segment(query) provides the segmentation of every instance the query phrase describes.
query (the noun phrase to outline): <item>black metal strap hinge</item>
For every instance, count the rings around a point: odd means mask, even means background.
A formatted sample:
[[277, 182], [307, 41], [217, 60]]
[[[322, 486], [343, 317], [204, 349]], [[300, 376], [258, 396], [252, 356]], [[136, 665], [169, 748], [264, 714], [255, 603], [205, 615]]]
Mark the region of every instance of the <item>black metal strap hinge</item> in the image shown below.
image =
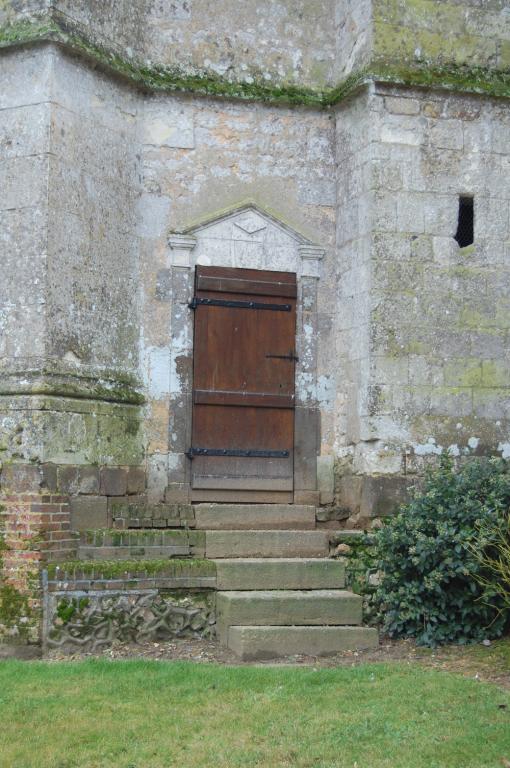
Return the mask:
[[291, 312], [291, 304], [275, 304], [250, 301], [244, 301], [226, 300], [203, 298], [194, 297], [189, 304], [189, 308], [195, 310], [199, 305], [218, 307], [223, 307], [245, 309], [267, 310]]
[[223, 456], [247, 458], [289, 458], [289, 450], [253, 450], [231, 449], [220, 449], [191, 447], [186, 455], [190, 460], [197, 456], [206, 456], [219, 457]]
[[278, 359], [292, 361], [299, 361], [299, 357], [297, 356], [291, 351], [290, 353], [286, 355], [270, 354], [266, 354], [266, 358]]

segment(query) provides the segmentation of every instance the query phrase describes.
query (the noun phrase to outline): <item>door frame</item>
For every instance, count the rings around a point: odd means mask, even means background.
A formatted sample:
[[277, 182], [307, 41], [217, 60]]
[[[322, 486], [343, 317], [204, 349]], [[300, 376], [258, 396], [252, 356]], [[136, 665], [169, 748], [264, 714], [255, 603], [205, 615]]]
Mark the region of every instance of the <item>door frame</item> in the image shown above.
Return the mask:
[[[317, 399], [318, 310], [317, 303], [320, 263], [324, 255], [324, 249], [314, 244], [255, 204], [249, 203], [198, 224], [183, 233], [171, 234], [168, 239], [172, 302], [171, 310], [170, 383], [169, 407], [170, 412], [168, 467], [168, 479], [165, 497], [169, 503], [189, 503], [191, 499], [191, 477], [190, 462], [186, 454], [191, 444], [193, 371], [193, 311], [189, 308], [194, 292], [196, 263], [224, 267], [233, 266], [254, 269], [294, 272], [297, 276], [296, 333], [296, 353], [299, 359], [295, 371], [296, 401], [294, 431], [294, 503], [318, 504], [317, 477], [317, 457], [320, 452], [320, 415]], [[238, 492], [233, 492], [232, 502], [246, 502]]]

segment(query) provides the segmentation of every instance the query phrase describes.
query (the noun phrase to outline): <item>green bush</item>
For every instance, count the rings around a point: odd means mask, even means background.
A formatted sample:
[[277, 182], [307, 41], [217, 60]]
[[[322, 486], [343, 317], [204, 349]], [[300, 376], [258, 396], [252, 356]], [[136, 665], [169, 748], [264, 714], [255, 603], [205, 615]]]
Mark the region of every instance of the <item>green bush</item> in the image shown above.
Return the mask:
[[504, 519], [496, 520], [486, 520], [479, 527], [480, 538], [477, 546], [473, 546], [473, 553], [481, 566], [480, 572], [477, 576], [477, 580], [489, 596], [498, 597], [498, 602], [501, 602], [506, 610], [510, 613], [510, 512]]
[[498, 459], [472, 459], [456, 472], [451, 457], [441, 456], [439, 466], [428, 474], [423, 487], [410, 502], [374, 534], [375, 557], [380, 573], [380, 582], [373, 595], [373, 603], [383, 630], [393, 637], [414, 637], [419, 644], [431, 646], [444, 643], [467, 643], [501, 635], [508, 615], [501, 597], [490, 587], [491, 576], [486, 567], [475, 554], [484, 543], [479, 530], [487, 524], [496, 525], [505, 517], [510, 506], [510, 474], [508, 462]]

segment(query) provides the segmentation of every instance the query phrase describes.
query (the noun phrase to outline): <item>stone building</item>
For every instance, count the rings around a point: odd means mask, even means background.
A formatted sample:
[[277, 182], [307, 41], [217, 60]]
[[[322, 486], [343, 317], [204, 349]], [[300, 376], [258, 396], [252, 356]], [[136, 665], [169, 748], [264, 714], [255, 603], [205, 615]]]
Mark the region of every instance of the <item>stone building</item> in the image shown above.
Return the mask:
[[[510, 455], [509, 399], [510, 299], [510, 3], [506, 0], [258, 0], [207, 2], [203, 0], [4, 0], [0, 5], [0, 130], [1, 166], [0, 393], [1, 528], [0, 641], [35, 643], [41, 637], [41, 601], [45, 601], [45, 637], [55, 633], [52, 616], [86, 611], [80, 596], [114, 588], [125, 613], [169, 589], [186, 588], [188, 631], [214, 623], [209, 592], [195, 609], [196, 590], [223, 589], [222, 629], [243, 589], [250, 589], [252, 609], [265, 590], [319, 589], [324, 601], [322, 620], [288, 618], [315, 642], [312, 624], [323, 624], [325, 648], [346, 644], [328, 610], [341, 611], [349, 594], [330, 591], [340, 583], [328, 558], [310, 582], [288, 560], [272, 578], [259, 562], [252, 578], [236, 581], [234, 556], [311, 559], [325, 554], [336, 529], [365, 527], [371, 518], [390, 513], [427, 462], [440, 453]], [[142, 554], [145, 570], [127, 587], [113, 566], [100, 585], [90, 563], [61, 581], [57, 563], [104, 556], [124, 563]], [[232, 619], [232, 646], [244, 653], [256, 633], [247, 618]], [[149, 558], [178, 557], [171, 570], [148, 568]], [[211, 561], [226, 557], [230, 564], [213, 572]]]

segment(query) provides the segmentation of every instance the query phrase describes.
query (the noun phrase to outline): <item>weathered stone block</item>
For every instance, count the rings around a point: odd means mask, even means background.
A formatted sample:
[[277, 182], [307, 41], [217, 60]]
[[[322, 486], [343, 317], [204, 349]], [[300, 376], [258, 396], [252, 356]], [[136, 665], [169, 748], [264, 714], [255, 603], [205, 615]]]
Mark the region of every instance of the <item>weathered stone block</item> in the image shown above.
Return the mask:
[[41, 465], [42, 475], [42, 487], [48, 489], [48, 491], [55, 492], [58, 487], [58, 478], [57, 465], [50, 463], [46, 463]]
[[144, 468], [140, 467], [129, 467], [127, 473], [127, 491], [128, 495], [132, 495], [144, 493], [146, 485], [146, 474]]
[[391, 476], [387, 477], [381, 476], [379, 477], [365, 477], [362, 481], [362, 490], [359, 509], [360, 517], [365, 518], [384, 517], [395, 513], [399, 506], [406, 503], [409, 499], [409, 491], [414, 482], [406, 477], [399, 477]]
[[100, 475], [100, 493], [109, 496], [124, 496], [127, 491], [127, 473], [125, 469], [121, 468], [102, 468]]
[[352, 512], [358, 512], [360, 507], [363, 484], [363, 477], [355, 475], [343, 475], [338, 480], [337, 500], [339, 508], [344, 508]]
[[156, 289], [155, 296], [158, 301], [167, 302], [171, 301], [172, 289], [171, 269], [163, 269], [158, 271], [156, 281]]
[[44, 480], [44, 474], [40, 465], [24, 464], [8, 464], [2, 468], [0, 478], [2, 490], [13, 493], [32, 492], [36, 492], [40, 490]]
[[222, 590], [266, 590], [277, 589], [281, 590], [342, 589], [345, 585], [345, 565], [343, 561], [330, 559], [308, 559], [304, 558], [286, 559], [278, 559], [225, 559], [215, 561], [217, 574], [217, 589]]
[[75, 494], [79, 493], [80, 488], [79, 479], [80, 474], [78, 466], [70, 465], [68, 466], [60, 466], [58, 470], [58, 479], [59, 487], [62, 493], [66, 493]]
[[418, 115], [420, 112], [420, 100], [413, 98], [389, 97], [388, 95], [385, 99], [385, 104], [387, 111], [394, 114], [411, 115]]
[[312, 490], [296, 490], [294, 493], [294, 503], [300, 505], [312, 506], [315, 507], [319, 505], [320, 501], [320, 492]]
[[112, 519], [124, 518], [128, 519], [133, 518], [142, 518], [146, 516], [147, 502], [145, 496], [127, 496], [123, 497], [112, 497], [108, 498], [108, 508]]
[[227, 558], [242, 557], [246, 558], [319, 557], [327, 557], [329, 553], [329, 538], [327, 532], [310, 530], [294, 531], [282, 531], [278, 530], [264, 531], [218, 531], [206, 531], [206, 557], [211, 558]]
[[84, 494], [99, 494], [100, 478], [100, 472], [99, 468], [91, 466], [81, 466], [79, 472], [79, 493]]
[[334, 456], [331, 455], [317, 457], [317, 484], [320, 495], [320, 504], [331, 504], [334, 499]]
[[322, 656], [331, 655], [347, 650], [353, 651], [378, 647], [378, 634], [376, 629], [364, 627], [306, 626], [288, 626], [284, 627], [274, 626], [231, 626], [228, 632], [227, 645], [242, 661], [278, 658], [297, 655]]
[[196, 529], [215, 530], [262, 530], [281, 529], [286, 530], [313, 529], [315, 525], [315, 508], [311, 506], [305, 506], [294, 504], [257, 504], [253, 505], [233, 504], [208, 504], [202, 503], [195, 506]]
[[319, 433], [319, 413], [317, 409], [313, 408], [297, 407], [295, 413], [295, 429], [294, 462], [295, 490], [317, 490], [317, 467], [316, 460], [320, 438]]
[[172, 483], [166, 488], [164, 495], [165, 502], [171, 504], [182, 504], [186, 505], [190, 500], [190, 486], [186, 484]]
[[107, 504], [107, 499], [103, 496], [81, 496], [70, 499], [70, 508], [71, 530], [80, 531], [98, 528], [109, 528], [109, 518]]

